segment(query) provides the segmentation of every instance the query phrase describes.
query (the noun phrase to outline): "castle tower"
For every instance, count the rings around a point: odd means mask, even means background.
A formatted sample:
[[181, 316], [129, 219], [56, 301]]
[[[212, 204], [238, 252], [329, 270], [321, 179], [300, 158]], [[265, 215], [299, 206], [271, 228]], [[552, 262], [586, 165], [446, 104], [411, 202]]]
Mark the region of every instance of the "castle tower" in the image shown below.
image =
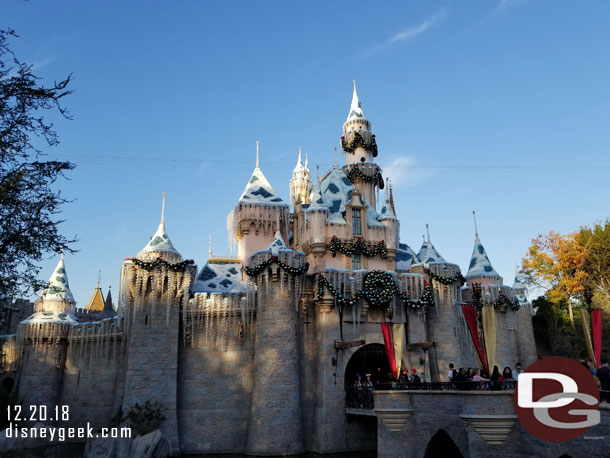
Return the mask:
[[377, 157], [378, 151], [375, 136], [371, 131], [371, 124], [364, 114], [356, 89], [356, 85], [354, 80], [354, 90], [351, 104], [347, 119], [343, 126], [343, 135], [341, 139], [341, 145], [346, 157], [346, 165], [343, 169], [347, 176], [357, 188], [359, 192], [372, 207], [376, 210], [376, 203], [375, 192], [376, 188], [383, 189], [384, 185], [380, 167], [373, 162], [373, 158]]
[[179, 454], [179, 441], [177, 419], [177, 393], [179, 326], [180, 307], [185, 305], [189, 298], [189, 292], [196, 270], [193, 261], [183, 260], [180, 254], [174, 247], [165, 229], [163, 210], [161, 222], [154, 235], [136, 257], [125, 261], [122, 266], [119, 299], [119, 309], [126, 319], [126, 368], [122, 406], [124, 411], [128, 411], [137, 403], [141, 406], [147, 401], [159, 404], [165, 418], [160, 428], [170, 443], [170, 454]]
[[517, 329], [518, 357], [523, 367], [526, 368], [538, 359], [534, 335], [532, 319], [532, 306], [526, 296], [526, 288], [516, 274], [512, 287], [517, 301], [520, 307], [516, 312]]
[[479, 238], [478, 230], [476, 224], [476, 218], [475, 220], [475, 241], [468, 272], [465, 277], [469, 286], [476, 282], [481, 283], [482, 286], [487, 287], [490, 285], [502, 285], [503, 279], [494, 269], [484, 248]]
[[62, 253], [59, 261], [50, 278], [47, 286], [42, 292], [34, 306], [34, 312], [41, 312], [74, 313], [76, 303], [69, 287], [67, 274], [65, 269], [64, 254]]
[[309, 217], [311, 235], [310, 244], [314, 258], [314, 272], [320, 272], [325, 269], [324, 256], [326, 249], [326, 222], [329, 211], [324, 204], [320, 188], [319, 180], [314, 186], [311, 193], [311, 203], [306, 211]]
[[46, 288], [42, 292], [35, 305], [34, 314], [20, 323], [17, 332], [17, 343], [21, 356], [20, 371], [17, 382], [19, 396], [25, 411], [29, 411], [29, 405], [35, 406], [46, 405], [50, 413], [57, 404], [61, 390], [67, 350], [67, 337], [71, 326], [79, 322], [72, 314], [76, 303], [69, 287], [68, 276], [62, 254]]
[[472, 287], [473, 283], [480, 283], [482, 287], [483, 325], [485, 329], [485, 309], [493, 310], [495, 339], [490, 335], [484, 335], [490, 373], [493, 369], [493, 365], [499, 365], [500, 372], [505, 365], [512, 365], [516, 362], [513, 350], [514, 344], [517, 339], [517, 330], [514, 312], [508, 306], [498, 307], [497, 303], [501, 294], [505, 294], [505, 288], [502, 287], [503, 279], [494, 269], [480, 240], [475, 217], [475, 241], [468, 271], [465, 276], [468, 286]]
[[385, 198], [381, 210], [379, 220], [387, 227], [386, 234], [387, 258], [388, 266], [388, 270], [396, 271], [396, 254], [399, 247], [399, 222], [395, 215], [392, 202], [390, 197], [389, 186], [386, 186]]
[[[280, 234], [276, 231], [276, 235], [268, 250], [252, 255], [249, 264], [252, 268], [271, 259], [276, 259], [278, 263], [273, 262], [270, 266], [251, 278], [258, 284], [256, 302], [256, 328], [254, 358], [255, 375], [251, 407], [249, 418], [249, 428], [245, 451], [247, 454], [262, 455], [288, 455], [301, 453], [305, 450], [302, 420], [300, 389], [300, 369], [298, 325], [298, 307], [301, 291], [303, 274], [290, 272], [290, 269], [304, 268], [306, 256], [299, 252], [287, 249]], [[286, 267], [279, 267], [280, 261]]]
[[311, 173], [308, 166], [308, 160], [306, 155], [305, 165], [302, 164], [301, 159], [301, 147], [299, 147], [298, 161], [293, 171], [291, 180], [290, 181], [290, 202], [293, 207], [299, 202], [302, 204], [308, 204], [310, 203], [309, 199], [311, 183]]
[[229, 235], [229, 242], [232, 247], [237, 246], [238, 256], [245, 266], [251, 254], [265, 249], [274, 237], [275, 232], [279, 230], [284, 238], [288, 240], [290, 220], [289, 207], [272, 188], [259, 166], [259, 145], [257, 141], [256, 165], [250, 179], [236, 205], [227, 218], [227, 228]]

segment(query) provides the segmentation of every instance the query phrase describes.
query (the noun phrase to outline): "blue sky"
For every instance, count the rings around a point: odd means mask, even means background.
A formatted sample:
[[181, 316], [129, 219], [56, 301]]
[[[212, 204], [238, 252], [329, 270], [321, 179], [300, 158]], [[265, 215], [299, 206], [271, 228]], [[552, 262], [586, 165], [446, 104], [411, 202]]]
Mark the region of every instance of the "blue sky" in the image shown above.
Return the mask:
[[[121, 261], [141, 250], [159, 223], [162, 191], [167, 193], [166, 227], [177, 249], [200, 266], [207, 260], [208, 234], [212, 235], [215, 253], [227, 254], [226, 217], [241, 193], [254, 167], [256, 139], [261, 142], [261, 167], [275, 189], [288, 201], [288, 184], [300, 144], [322, 171], [330, 168], [350, 103], [353, 78], [379, 144], [379, 162], [395, 184], [396, 211], [401, 221], [401, 239], [418, 250], [428, 222], [433, 243], [442, 255], [467, 270], [474, 238], [471, 210], [477, 210], [480, 237], [495, 268], [511, 284], [515, 265], [537, 234], [553, 230], [567, 232], [608, 218], [610, 193], [610, 63], [609, 42], [610, 2], [507, 0], [488, 1], [304, 2], [111, 1], [99, 2], [9, 0], [3, 3], [0, 27], [15, 29], [20, 36], [11, 46], [22, 60], [35, 64], [36, 72], [50, 82], [73, 72], [75, 93], [65, 101], [75, 120], [55, 120], [62, 142], [48, 157], [73, 160], [78, 166], [60, 186], [64, 195], [77, 200], [65, 207], [63, 233], [78, 236], [77, 253], [66, 258], [71, 287], [80, 307], [88, 302], [101, 268], [103, 288], [112, 285], [116, 300]], [[49, 276], [57, 258], [44, 261], [43, 277]]]

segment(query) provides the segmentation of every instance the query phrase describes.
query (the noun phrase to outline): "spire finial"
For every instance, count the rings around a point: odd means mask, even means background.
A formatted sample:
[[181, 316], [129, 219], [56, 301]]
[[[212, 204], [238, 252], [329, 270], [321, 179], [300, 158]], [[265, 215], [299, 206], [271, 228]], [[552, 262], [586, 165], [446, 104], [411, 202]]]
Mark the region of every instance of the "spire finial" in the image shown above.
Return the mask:
[[308, 168], [308, 153], [305, 153], [305, 168]]
[[101, 270], [102, 269], [98, 270], [98, 279], [97, 288], [100, 289], [101, 281]]
[[426, 241], [425, 236], [426, 235], [422, 234], [423, 243], [427, 242]]
[[428, 243], [430, 243], [430, 239], [429, 226], [430, 225], [426, 224], [427, 240]]
[[320, 166], [318, 164], [316, 167], [316, 182], [318, 183], [320, 182], [319, 171]]
[[389, 183], [389, 192], [390, 204], [395, 215], [396, 215], [396, 213], [393, 196], [393, 188], [390, 181], [388, 179]]
[[302, 151], [301, 150], [301, 146], [299, 146], [298, 161], [298, 163], [301, 163], [301, 155]]
[[473, 212], [473, 216], [475, 231], [475, 236], [478, 237], [478, 231], [476, 219], [476, 215], [474, 209]]
[[256, 141], [256, 163], [255, 168], [258, 169], [259, 167], [259, 141]]
[[165, 205], [165, 201], [166, 195], [164, 191], [162, 194], [162, 210], [161, 219], [161, 223], [164, 224], [164, 217]]
[[356, 80], [353, 80], [354, 92], [356, 92]]
[[335, 168], [338, 164], [337, 159], [337, 148], [335, 145], [334, 150], [334, 162], [333, 166], [335, 166]]
[[209, 238], [209, 248], [208, 253], [211, 258], [212, 255], [212, 237], [210, 233]]

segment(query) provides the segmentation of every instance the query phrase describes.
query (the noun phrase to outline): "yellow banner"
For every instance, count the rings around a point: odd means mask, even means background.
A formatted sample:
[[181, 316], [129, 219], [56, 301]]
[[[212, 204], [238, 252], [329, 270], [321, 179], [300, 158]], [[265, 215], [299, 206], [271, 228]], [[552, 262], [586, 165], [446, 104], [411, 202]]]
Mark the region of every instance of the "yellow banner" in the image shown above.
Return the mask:
[[587, 351], [589, 358], [595, 365], [597, 368], [599, 364], [596, 361], [595, 355], [592, 344], [590, 328], [589, 327], [589, 319], [590, 321], [589, 315], [586, 309], [582, 308], [580, 309], [581, 315], [582, 323], [585, 340]]
[[492, 374], [495, 363], [496, 341], [496, 333], [495, 312], [494, 307], [490, 305], [487, 305], [482, 307], [482, 319], [485, 347], [489, 373], [490, 376]]
[[406, 343], [405, 324], [393, 324], [393, 341], [395, 358], [398, 377], [402, 373], [402, 369], [406, 367], [406, 358], [404, 354], [406, 350]]

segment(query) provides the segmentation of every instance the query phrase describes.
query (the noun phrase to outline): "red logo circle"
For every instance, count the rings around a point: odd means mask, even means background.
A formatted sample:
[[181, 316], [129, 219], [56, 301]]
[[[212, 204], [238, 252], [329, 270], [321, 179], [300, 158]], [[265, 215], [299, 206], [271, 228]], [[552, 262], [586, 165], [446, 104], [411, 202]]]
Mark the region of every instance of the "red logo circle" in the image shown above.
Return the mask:
[[551, 442], [562, 442], [571, 440], [583, 434], [589, 427], [599, 423], [599, 392], [596, 381], [588, 369], [576, 361], [566, 357], [554, 356], [539, 360], [528, 367], [526, 371], [520, 374], [514, 392], [514, 407], [519, 420], [528, 432], [540, 439]]

